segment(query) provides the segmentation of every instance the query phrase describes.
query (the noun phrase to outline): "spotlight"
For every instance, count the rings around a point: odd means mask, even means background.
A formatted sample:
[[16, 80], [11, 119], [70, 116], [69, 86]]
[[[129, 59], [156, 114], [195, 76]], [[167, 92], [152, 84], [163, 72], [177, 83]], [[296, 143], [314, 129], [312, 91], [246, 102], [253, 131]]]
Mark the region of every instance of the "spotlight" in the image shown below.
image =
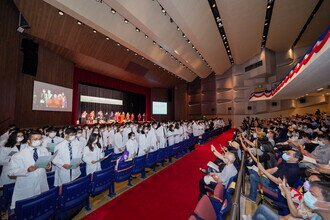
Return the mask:
[[124, 19], [124, 21], [127, 25], [129, 21], [126, 19]]
[[195, 46], [193, 44], [192, 48], [195, 49]]
[[187, 41], [189, 45], [191, 42], [189, 39], [188, 41]]
[[130, 51], [128, 48], [125, 50]]
[[116, 12], [112, 7], [111, 11], [114, 15]]
[[58, 14], [62, 16], [63, 14], [64, 16], [64, 12], [63, 12], [59, 10], [58, 13]]
[[272, 6], [268, 5], [267, 8], [268, 9]]
[[216, 6], [215, 2], [212, 6], [214, 9]]
[[162, 7], [162, 12], [165, 13], [166, 13], [165, 9], [163, 8]]
[[269, 25], [267, 24], [269, 23], [265, 23], [265, 26]]
[[108, 37], [106, 37], [106, 40], [110, 40], [110, 38]]
[[177, 30], [180, 31], [180, 29], [177, 25]]
[[119, 42], [118, 44], [117, 42], [117, 46], [120, 46]]
[[97, 33], [98, 32], [94, 29], [93, 28], [93, 33]]
[[138, 28], [136, 28], [136, 32], [140, 32], [140, 29]]
[[137, 56], [137, 53], [136, 53], [133, 55]]
[[162, 50], [163, 49], [160, 45], [159, 48], [160, 49]]
[[145, 35], [145, 38], [148, 38], [148, 35]]
[[146, 58], [142, 57], [142, 61], [143, 60]]
[[77, 22], [78, 25], [82, 25], [82, 22], [78, 21]]
[[186, 37], [184, 33], [181, 35], [185, 38]]
[[157, 42], [153, 41], [153, 45], [156, 45], [156, 43]]

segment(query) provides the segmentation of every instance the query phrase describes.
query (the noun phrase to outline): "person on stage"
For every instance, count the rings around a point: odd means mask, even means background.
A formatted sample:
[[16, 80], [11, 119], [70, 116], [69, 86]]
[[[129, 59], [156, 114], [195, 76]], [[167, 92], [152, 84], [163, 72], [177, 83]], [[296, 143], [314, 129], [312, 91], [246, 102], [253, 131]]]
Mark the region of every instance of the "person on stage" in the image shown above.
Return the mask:
[[126, 117], [126, 121], [129, 121], [130, 120], [130, 116], [129, 112], [127, 112]]
[[137, 117], [138, 117], [138, 121], [141, 121], [141, 117], [142, 117], [140, 113], [139, 113]]
[[133, 112], [131, 115], [131, 121], [134, 122], [134, 117], [135, 117]]

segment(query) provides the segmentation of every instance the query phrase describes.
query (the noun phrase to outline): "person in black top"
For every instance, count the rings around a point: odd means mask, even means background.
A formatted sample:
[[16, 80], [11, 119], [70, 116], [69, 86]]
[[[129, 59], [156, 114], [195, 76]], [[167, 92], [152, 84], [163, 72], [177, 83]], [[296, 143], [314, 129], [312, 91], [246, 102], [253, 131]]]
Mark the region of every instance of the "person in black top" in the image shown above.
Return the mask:
[[[257, 160], [253, 154], [251, 150], [249, 150], [249, 153], [252, 158], [257, 164], [258, 168], [268, 178], [262, 177], [262, 185], [270, 189], [277, 187], [281, 180], [280, 179], [286, 178], [288, 182], [289, 186], [293, 187], [294, 183], [304, 174], [303, 170], [299, 167], [298, 163], [303, 159], [303, 155], [298, 151], [290, 150], [283, 154], [282, 157], [283, 161], [276, 167], [266, 170], [263, 165], [259, 162]], [[249, 200], [256, 201], [257, 196], [257, 192], [258, 186], [260, 182], [260, 178], [257, 172], [251, 172], [250, 177], [250, 193]]]

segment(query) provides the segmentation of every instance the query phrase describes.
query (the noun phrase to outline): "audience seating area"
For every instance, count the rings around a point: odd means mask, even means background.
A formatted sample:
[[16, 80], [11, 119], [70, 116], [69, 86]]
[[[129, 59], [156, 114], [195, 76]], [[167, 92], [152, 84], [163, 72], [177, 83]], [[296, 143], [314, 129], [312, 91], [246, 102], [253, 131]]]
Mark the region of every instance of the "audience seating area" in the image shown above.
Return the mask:
[[[82, 174], [79, 178], [72, 182], [64, 184], [60, 187], [54, 187], [54, 172], [47, 173], [50, 190], [37, 196], [20, 201], [16, 203], [15, 213], [9, 216], [10, 219], [48, 219], [54, 217], [57, 219], [66, 219], [71, 218], [77, 214], [83, 207], [87, 210], [90, 210], [89, 198], [108, 190], [108, 196], [112, 197], [116, 194], [114, 184], [118, 182], [128, 181], [128, 186], [132, 186], [131, 181], [132, 175], [141, 174], [141, 178], [145, 178], [146, 169], [151, 168], [154, 172], [157, 164], [164, 166], [165, 162], [172, 163], [172, 157], [178, 158], [189, 152], [189, 148], [193, 146], [198, 142], [197, 138], [191, 136], [190, 138], [179, 143], [151, 153], [141, 157], [137, 157], [132, 160], [119, 163], [116, 170], [115, 167], [117, 160], [122, 154], [114, 154], [112, 150], [107, 150], [105, 155], [112, 154], [110, 159], [102, 161], [102, 170], [86, 176], [85, 168], [85, 164], [81, 164], [80, 167]], [[4, 185], [4, 193], [1, 199], [1, 207], [2, 211], [9, 210], [14, 184]], [[206, 133], [199, 141], [204, 142], [213, 137], [228, 129], [228, 125], [227, 127], [214, 130]]]

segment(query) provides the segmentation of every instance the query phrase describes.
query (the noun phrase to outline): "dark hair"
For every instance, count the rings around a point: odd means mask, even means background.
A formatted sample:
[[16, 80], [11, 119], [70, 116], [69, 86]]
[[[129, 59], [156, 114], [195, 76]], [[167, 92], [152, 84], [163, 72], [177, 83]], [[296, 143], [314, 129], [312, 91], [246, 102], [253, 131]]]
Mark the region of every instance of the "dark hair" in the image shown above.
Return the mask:
[[[99, 138], [99, 135], [94, 133], [91, 133], [91, 134], [86, 145], [86, 147], [87, 145], [92, 152], [94, 149], [92, 145], [93, 145], [94, 141], [98, 138]], [[99, 139], [96, 144], [100, 149], [101, 147], [101, 145], [99, 143]]]
[[54, 127], [50, 127], [47, 129], [47, 133], [53, 132], [57, 132], [57, 129]]
[[323, 182], [317, 181], [315, 182], [310, 182], [311, 187], [317, 187], [321, 189], [322, 196], [323, 196], [326, 202], [330, 202], [330, 182]]
[[23, 133], [23, 137], [24, 137], [24, 133], [21, 131], [15, 131], [10, 134], [6, 143], [4, 146], [6, 147], [10, 147], [11, 148], [15, 146], [17, 142], [17, 134], [19, 133]]
[[76, 134], [76, 129], [73, 127], [68, 127], [67, 130], [66, 128], [64, 133], [67, 135], [71, 134], [73, 134], [71, 133]]
[[132, 136], [132, 135], [136, 135], [135, 134], [134, 132], [130, 132], [128, 135], [129, 140]]
[[39, 131], [35, 130], [30, 130], [28, 133], [28, 139], [30, 140], [31, 139], [33, 135], [42, 135]]

